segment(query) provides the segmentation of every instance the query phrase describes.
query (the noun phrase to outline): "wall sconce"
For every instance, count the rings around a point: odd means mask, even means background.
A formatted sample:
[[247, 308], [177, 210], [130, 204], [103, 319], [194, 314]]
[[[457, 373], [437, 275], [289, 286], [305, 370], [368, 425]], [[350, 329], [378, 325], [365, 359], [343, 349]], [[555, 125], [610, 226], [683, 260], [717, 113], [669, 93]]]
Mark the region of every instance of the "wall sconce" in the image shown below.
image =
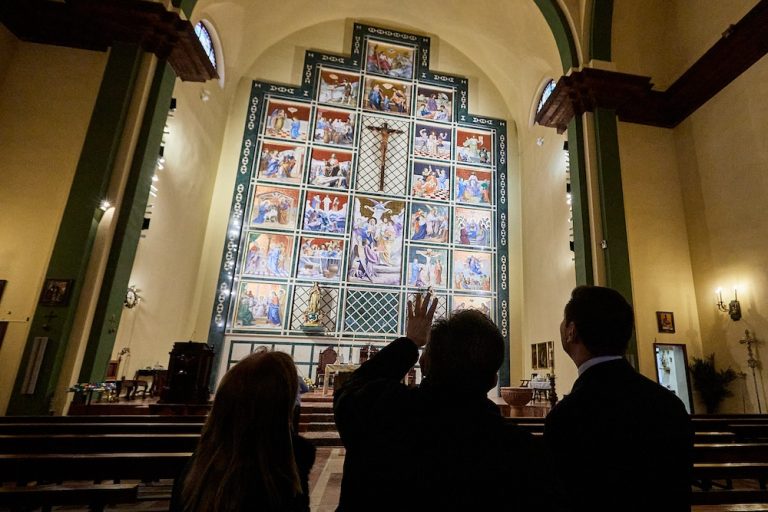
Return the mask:
[[718, 300], [716, 304], [719, 311], [723, 312], [727, 312], [732, 320], [736, 321], [740, 320], [742, 316], [740, 304], [738, 300], [737, 293], [737, 289], [734, 289], [734, 299], [726, 306], [723, 300], [722, 293], [722, 289], [718, 288], [716, 291]]

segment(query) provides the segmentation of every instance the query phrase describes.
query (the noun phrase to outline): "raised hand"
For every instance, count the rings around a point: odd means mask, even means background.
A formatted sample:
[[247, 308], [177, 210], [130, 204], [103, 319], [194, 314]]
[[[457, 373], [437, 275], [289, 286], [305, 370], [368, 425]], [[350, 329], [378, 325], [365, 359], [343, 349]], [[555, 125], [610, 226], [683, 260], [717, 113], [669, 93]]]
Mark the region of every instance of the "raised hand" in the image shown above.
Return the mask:
[[430, 331], [434, 314], [437, 307], [438, 301], [437, 297], [431, 300], [431, 293], [427, 292], [423, 297], [420, 293], [416, 295], [415, 301], [409, 300], [407, 304], [408, 311], [406, 336], [411, 340], [419, 347], [426, 345]]

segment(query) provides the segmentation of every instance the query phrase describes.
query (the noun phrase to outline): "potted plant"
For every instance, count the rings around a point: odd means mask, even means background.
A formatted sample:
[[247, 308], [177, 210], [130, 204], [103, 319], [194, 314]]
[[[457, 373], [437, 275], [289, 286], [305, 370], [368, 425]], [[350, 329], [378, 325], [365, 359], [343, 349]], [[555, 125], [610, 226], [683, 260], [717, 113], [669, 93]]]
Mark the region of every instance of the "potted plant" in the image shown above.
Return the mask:
[[730, 368], [719, 370], [715, 369], [714, 354], [714, 353], [701, 359], [693, 357], [690, 369], [694, 385], [698, 391], [705, 406], [707, 414], [712, 414], [716, 412], [723, 398], [734, 395], [727, 387], [737, 376], [737, 372]]

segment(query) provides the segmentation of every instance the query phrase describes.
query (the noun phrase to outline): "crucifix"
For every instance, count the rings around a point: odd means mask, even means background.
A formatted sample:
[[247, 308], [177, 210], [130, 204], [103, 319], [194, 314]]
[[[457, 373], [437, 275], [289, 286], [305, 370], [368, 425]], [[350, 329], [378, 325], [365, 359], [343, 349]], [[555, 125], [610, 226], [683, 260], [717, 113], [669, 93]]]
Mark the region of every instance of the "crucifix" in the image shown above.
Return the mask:
[[384, 191], [384, 183], [385, 173], [386, 157], [388, 145], [388, 139], [391, 134], [401, 134], [405, 132], [401, 130], [389, 128], [388, 124], [385, 120], [380, 126], [371, 126], [373, 125], [366, 126], [366, 128], [381, 135], [380, 150], [380, 168], [379, 191]]
[[749, 330], [745, 330], [745, 337], [738, 342], [741, 344], [747, 346], [748, 356], [747, 362], [748, 366], [751, 370], [755, 387], [756, 399], [759, 413], [762, 413], [762, 409], [760, 399], [760, 388], [756, 373], [756, 369], [759, 373], [759, 361], [754, 357], [752, 345], [757, 345], [758, 341], [751, 335]]

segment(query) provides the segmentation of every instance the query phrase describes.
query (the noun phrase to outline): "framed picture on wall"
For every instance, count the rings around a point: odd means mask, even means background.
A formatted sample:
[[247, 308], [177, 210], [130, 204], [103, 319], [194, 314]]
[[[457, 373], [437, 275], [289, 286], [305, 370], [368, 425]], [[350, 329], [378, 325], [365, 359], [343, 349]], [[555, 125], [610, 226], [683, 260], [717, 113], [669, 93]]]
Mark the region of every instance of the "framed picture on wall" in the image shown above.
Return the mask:
[[547, 369], [551, 367], [551, 358], [554, 345], [552, 340], [547, 342], [535, 343], [531, 345], [532, 361], [532, 369]]
[[74, 284], [74, 280], [70, 279], [46, 279], [43, 288], [39, 302], [39, 305], [48, 306], [66, 306], [69, 302]]
[[658, 331], [660, 333], [675, 333], [674, 314], [672, 312], [656, 311]]
[[677, 395], [685, 405], [686, 409], [690, 414], [694, 413], [690, 382], [686, 344], [653, 343], [656, 367], [657, 382]]

